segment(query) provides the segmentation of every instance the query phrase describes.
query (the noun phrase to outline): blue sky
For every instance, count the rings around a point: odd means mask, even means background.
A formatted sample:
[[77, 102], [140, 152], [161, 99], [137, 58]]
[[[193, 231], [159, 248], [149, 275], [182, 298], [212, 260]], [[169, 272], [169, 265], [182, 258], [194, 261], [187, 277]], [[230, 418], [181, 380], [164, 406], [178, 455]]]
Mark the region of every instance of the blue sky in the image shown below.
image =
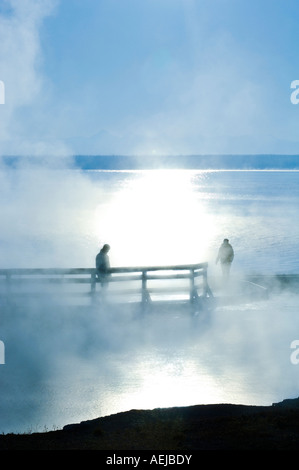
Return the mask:
[[111, 155], [252, 154], [266, 153], [289, 154], [299, 153], [299, 105], [290, 103], [291, 82], [299, 78], [298, 3], [294, 0], [114, 0], [2, 0], [0, 10], [0, 79], [5, 85], [5, 104], [0, 105], [0, 154], [54, 155], [71, 154]]

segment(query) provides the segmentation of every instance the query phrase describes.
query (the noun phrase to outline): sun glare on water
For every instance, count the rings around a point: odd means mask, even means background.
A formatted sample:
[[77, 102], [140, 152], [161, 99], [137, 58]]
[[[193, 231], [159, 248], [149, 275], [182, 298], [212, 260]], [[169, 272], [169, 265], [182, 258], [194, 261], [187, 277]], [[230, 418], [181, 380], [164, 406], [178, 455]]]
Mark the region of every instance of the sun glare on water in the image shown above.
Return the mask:
[[213, 232], [213, 226], [210, 216], [206, 211], [203, 203], [195, 189], [193, 182], [194, 173], [186, 170], [150, 170], [132, 174], [118, 191], [104, 210], [99, 210], [97, 214], [97, 222], [99, 237], [108, 242], [113, 248], [111, 252], [111, 257], [115, 257], [117, 264], [136, 265], [152, 265], [205, 262], [207, 248]]

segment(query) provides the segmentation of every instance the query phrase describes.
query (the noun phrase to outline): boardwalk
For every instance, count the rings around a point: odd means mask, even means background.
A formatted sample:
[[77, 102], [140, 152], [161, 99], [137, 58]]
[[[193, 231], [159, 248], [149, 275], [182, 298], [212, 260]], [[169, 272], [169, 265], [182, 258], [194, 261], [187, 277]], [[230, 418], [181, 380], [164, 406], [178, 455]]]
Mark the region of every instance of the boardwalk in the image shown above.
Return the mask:
[[46, 294], [52, 286], [51, 292], [59, 291], [63, 286], [63, 293], [76, 297], [80, 296], [88, 296], [94, 301], [104, 296], [112, 300], [124, 302], [139, 302], [144, 307], [154, 302], [160, 302], [165, 299], [169, 302], [183, 302], [193, 306], [198, 305], [201, 299], [214, 297], [209, 286], [207, 272], [209, 263], [199, 263], [195, 264], [164, 266], [116, 267], [111, 268], [108, 287], [103, 289], [97, 277], [97, 271], [93, 268], [51, 269], [0, 269], [0, 284], [1, 294], [10, 297], [29, 295]]
[[208, 279], [208, 263], [162, 266], [146, 266], [114, 267], [110, 270], [109, 282], [107, 288], [102, 288], [95, 268], [41, 269], [0, 269], [0, 297], [15, 300], [19, 298], [51, 295], [51, 298], [67, 299], [68, 303], [80, 304], [80, 300], [85, 299], [85, 304], [98, 305], [104, 298], [111, 303], [133, 304], [141, 304], [143, 311], [162, 303], [172, 306], [176, 304], [191, 306], [191, 312], [199, 311], [204, 308], [212, 308], [226, 304], [239, 303], [246, 301], [264, 300], [268, 298], [268, 293], [274, 289], [293, 288], [297, 290], [299, 282], [299, 276], [286, 276], [282, 275], [264, 276], [247, 276], [243, 279], [231, 279], [229, 286], [220, 288], [221, 280]]

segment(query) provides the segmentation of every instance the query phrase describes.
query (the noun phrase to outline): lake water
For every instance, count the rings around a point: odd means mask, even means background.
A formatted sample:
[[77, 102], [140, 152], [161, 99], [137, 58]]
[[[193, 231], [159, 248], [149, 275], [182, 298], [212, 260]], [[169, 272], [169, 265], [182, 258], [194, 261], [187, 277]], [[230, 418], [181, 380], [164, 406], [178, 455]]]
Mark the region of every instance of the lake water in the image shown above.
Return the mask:
[[[102, 309], [96, 305], [77, 309], [57, 301], [57, 297], [35, 297], [8, 306], [2, 301], [0, 338], [5, 346], [5, 364], [0, 364], [0, 433], [52, 430], [68, 424], [135, 408], [149, 408], [212, 403], [235, 403], [266, 405], [299, 395], [299, 366], [291, 362], [291, 342], [299, 338], [299, 297], [295, 292], [275, 291], [268, 300], [218, 308], [194, 320], [189, 314], [163, 313], [141, 318], [119, 308]], [[26, 171], [3, 178], [1, 211], [3, 223], [0, 258], [2, 267], [93, 267], [94, 257], [101, 243], [111, 243], [111, 265], [154, 265], [209, 262], [209, 275], [212, 280], [220, 276], [219, 267], [214, 264], [218, 248], [224, 237], [230, 238], [235, 250], [232, 279], [253, 273], [266, 274], [299, 274], [299, 228], [297, 223], [299, 212], [299, 173], [295, 171], [178, 171], [106, 172], [98, 171], [55, 173], [40, 172], [38, 180]]]

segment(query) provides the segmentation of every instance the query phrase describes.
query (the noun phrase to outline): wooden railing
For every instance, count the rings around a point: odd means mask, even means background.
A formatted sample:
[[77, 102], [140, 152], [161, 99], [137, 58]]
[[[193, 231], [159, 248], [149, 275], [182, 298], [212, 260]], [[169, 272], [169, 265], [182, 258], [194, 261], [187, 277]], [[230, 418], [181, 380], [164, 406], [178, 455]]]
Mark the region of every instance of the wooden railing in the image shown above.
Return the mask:
[[[137, 281], [141, 282], [141, 301], [144, 303], [151, 301], [152, 294], [159, 294], [163, 293], [172, 294], [187, 293], [190, 302], [193, 303], [200, 295], [205, 297], [213, 295], [208, 284], [207, 273], [208, 263], [201, 263], [189, 265], [153, 266], [137, 267], [115, 268], [111, 268], [111, 276], [110, 280], [113, 282], [133, 281]], [[176, 286], [170, 282], [176, 280], [187, 280], [189, 285]], [[152, 286], [149, 284], [159, 281], [159, 287]], [[201, 279], [201, 285], [198, 285], [197, 280]]]
[[[110, 269], [108, 288], [111, 294], [119, 292], [113, 287], [119, 282], [122, 286], [129, 283], [131, 287], [122, 290], [123, 295], [132, 291], [141, 293], [140, 301], [144, 304], [151, 301], [151, 296], [158, 293], [167, 292], [170, 294], [180, 293], [185, 293], [191, 303], [195, 302], [199, 296], [208, 297], [212, 297], [213, 295], [209, 286], [207, 275], [208, 263], [198, 263], [185, 265], [163, 266], [121, 267], [114, 267]], [[97, 275], [97, 270], [93, 268], [55, 269], [56, 268], [44, 269], [24, 269], [0, 269], [0, 278], [2, 289], [2, 293], [21, 293], [21, 287], [28, 285], [32, 286], [34, 282], [40, 284], [90, 284], [89, 293], [92, 294], [100, 293], [102, 290], [101, 286], [97, 287], [100, 282]], [[187, 281], [187, 285], [175, 286], [174, 283], [175, 280]], [[158, 281], [158, 286], [149, 285]], [[200, 286], [198, 283], [199, 279], [201, 282]]]

